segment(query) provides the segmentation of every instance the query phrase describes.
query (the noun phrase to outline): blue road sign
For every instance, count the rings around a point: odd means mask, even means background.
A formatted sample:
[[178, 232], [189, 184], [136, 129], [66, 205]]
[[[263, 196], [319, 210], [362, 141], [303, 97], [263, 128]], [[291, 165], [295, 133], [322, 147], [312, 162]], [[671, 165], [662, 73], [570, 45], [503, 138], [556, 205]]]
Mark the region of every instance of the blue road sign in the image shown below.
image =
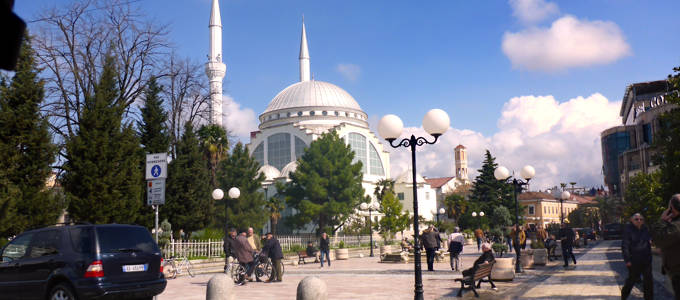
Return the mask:
[[154, 177], [159, 177], [161, 174], [161, 167], [158, 165], [154, 165], [151, 170], [151, 175]]

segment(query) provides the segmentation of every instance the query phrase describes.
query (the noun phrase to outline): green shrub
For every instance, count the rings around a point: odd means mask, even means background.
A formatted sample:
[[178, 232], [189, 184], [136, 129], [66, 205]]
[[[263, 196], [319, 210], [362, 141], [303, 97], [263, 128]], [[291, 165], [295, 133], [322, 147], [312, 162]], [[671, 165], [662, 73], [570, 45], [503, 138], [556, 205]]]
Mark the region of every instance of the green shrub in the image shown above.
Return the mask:
[[221, 240], [224, 238], [225, 234], [223, 230], [222, 229], [212, 228], [206, 228], [201, 230], [193, 232], [191, 235], [191, 239], [198, 240], [209, 240], [207, 239], [216, 240]]
[[468, 239], [474, 237], [474, 231], [471, 229], [465, 229], [464, 231], [463, 229], [463, 234], [464, 234], [466, 239]]
[[158, 244], [161, 249], [170, 242], [172, 234], [172, 230], [171, 223], [166, 219], [161, 222], [160, 227], [161, 231], [159, 235], [159, 237]]
[[340, 241], [338, 244], [338, 248], [342, 249], [345, 248], [345, 244], [344, 241]]
[[545, 247], [544, 242], [540, 239], [532, 239], [531, 246], [532, 249], [544, 249]]
[[497, 253], [506, 252], [507, 252], [508, 248], [509, 247], [505, 244], [498, 243], [494, 243], [492, 246], [492, 250]]

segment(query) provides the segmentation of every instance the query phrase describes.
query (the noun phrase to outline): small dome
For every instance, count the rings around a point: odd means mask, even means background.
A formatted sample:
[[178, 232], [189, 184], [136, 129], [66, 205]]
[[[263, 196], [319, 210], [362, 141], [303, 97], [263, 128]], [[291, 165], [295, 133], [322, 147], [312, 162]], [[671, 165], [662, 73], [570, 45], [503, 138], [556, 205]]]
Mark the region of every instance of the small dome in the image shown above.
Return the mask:
[[281, 174], [278, 170], [278, 169], [270, 165], [263, 165], [258, 171], [258, 173], [260, 173], [264, 174], [265, 178], [265, 180], [270, 181], [281, 176]]
[[348, 109], [363, 112], [355, 99], [347, 92], [341, 88], [333, 84], [321, 81], [310, 80], [296, 83], [289, 86], [277, 94], [272, 100], [263, 114], [274, 111], [284, 109], [302, 107], [332, 107]]
[[281, 175], [281, 177], [289, 178], [291, 173], [295, 172], [297, 168], [297, 161], [292, 161], [282, 168]]
[[[397, 178], [396, 183], [402, 183], [411, 184], [413, 183], [412, 170], [410, 167], [408, 170], [403, 173]], [[424, 183], [426, 183], [425, 179], [420, 175], [421, 174], [416, 173], [416, 180], [417, 184]]]

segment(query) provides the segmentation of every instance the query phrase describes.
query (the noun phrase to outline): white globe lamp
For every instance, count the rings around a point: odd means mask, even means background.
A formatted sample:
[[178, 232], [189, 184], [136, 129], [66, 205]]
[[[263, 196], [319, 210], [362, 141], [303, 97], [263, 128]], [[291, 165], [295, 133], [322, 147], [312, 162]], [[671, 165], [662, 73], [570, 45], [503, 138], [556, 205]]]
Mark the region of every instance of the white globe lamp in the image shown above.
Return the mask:
[[450, 119], [447, 113], [440, 109], [432, 109], [425, 115], [422, 123], [424, 128], [426, 132], [433, 136], [437, 136], [441, 135], [447, 131], [450, 125]]
[[507, 168], [503, 166], [498, 166], [494, 172], [494, 177], [498, 180], [505, 180], [510, 177], [510, 173], [508, 169]]
[[219, 188], [212, 191], [212, 198], [215, 200], [219, 200], [223, 199], [224, 195], [224, 191]]
[[403, 130], [403, 123], [399, 117], [392, 114], [388, 114], [383, 117], [379, 122], [378, 127], [378, 131], [381, 137], [387, 140], [393, 140], [398, 138], [401, 134]]
[[240, 191], [237, 187], [233, 187], [229, 189], [228, 194], [230, 198], [235, 199], [239, 197], [240, 195]]

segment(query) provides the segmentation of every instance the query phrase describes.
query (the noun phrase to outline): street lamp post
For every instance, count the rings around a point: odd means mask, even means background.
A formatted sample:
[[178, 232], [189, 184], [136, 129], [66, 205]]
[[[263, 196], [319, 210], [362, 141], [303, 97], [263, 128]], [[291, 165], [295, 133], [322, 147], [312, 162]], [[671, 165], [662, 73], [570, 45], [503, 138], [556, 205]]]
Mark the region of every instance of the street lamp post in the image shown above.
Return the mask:
[[[218, 188], [212, 191], [212, 198], [215, 200], [219, 200], [223, 199], [224, 195], [224, 191]], [[235, 187], [231, 187], [228, 192], [228, 196], [232, 199], [237, 199], [240, 195], [240, 190]], [[226, 200], [225, 203], [225, 243], [226, 241], [226, 235], [228, 235], [227, 211], [227, 209]], [[229, 257], [225, 256], [225, 271], [227, 270], [228, 258]]]
[[372, 218], [372, 214], [371, 214], [373, 210], [377, 210], [379, 209], [379, 205], [375, 202], [370, 204], [365, 203], [361, 203], [360, 207], [362, 211], [363, 210], [368, 210], [369, 212], [369, 218], [370, 238], [370, 257], [374, 257], [373, 250], [374, 247], [373, 242], [373, 237]]
[[421, 146], [425, 144], [434, 144], [443, 133], [449, 128], [450, 120], [448, 115], [442, 109], [431, 109], [424, 117], [422, 124], [426, 132], [434, 137], [433, 142], [427, 141], [426, 137], [416, 137], [412, 134], [410, 138], [403, 139], [395, 144], [395, 140], [402, 134], [403, 124], [400, 118], [395, 115], [389, 114], [384, 116], [379, 123], [378, 130], [381, 137], [388, 141], [393, 148], [403, 147], [410, 148], [411, 152], [412, 166], [413, 193], [414, 233], [414, 252], [415, 258], [414, 262], [415, 280], [414, 300], [423, 300], [423, 291], [421, 261], [421, 254], [419, 242], [419, 229], [416, 172], [416, 146]]
[[560, 196], [560, 213], [561, 213], [560, 217], [561, 223], [559, 224], [564, 224], [564, 215], [563, 202], [568, 199], [570, 198], [570, 193], [567, 191], [563, 191]]
[[520, 176], [525, 180], [523, 181], [515, 177], [513, 172], [512, 176], [508, 169], [500, 165], [494, 172], [494, 177], [498, 180], [505, 181], [509, 181], [513, 186], [514, 193], [513, 193], [516, 206], [515, 238], [513, 242], [516, 254], [515, 271], [517, 273], [522, 273], [520, 261], [521, 254], [519, 244], [519, 207], [517, 194], [522, 191], [524, 185], [528, 185], [530, 180], [535, 176], [535, 169], [529, 165], [525, 165], [520, 172]]
[[433, 214], [436, 214], [436, 221], [438, 225], [440, 220], [438, 215], [446, 213], [445, 212], [445, 209], [443, 208], [441, 208], [437, 211], [436, 209]]
[[479, 216], [478, 222], [479, 226], [477, 227], [481, 229], [481, 217], [482, 217], [486, 214], [482, 211], [478, 212], [480, 213], [475, 212], [471, 212], [473, 213], [471, 214], [473, 218], [477, 218], [475, 217]]

